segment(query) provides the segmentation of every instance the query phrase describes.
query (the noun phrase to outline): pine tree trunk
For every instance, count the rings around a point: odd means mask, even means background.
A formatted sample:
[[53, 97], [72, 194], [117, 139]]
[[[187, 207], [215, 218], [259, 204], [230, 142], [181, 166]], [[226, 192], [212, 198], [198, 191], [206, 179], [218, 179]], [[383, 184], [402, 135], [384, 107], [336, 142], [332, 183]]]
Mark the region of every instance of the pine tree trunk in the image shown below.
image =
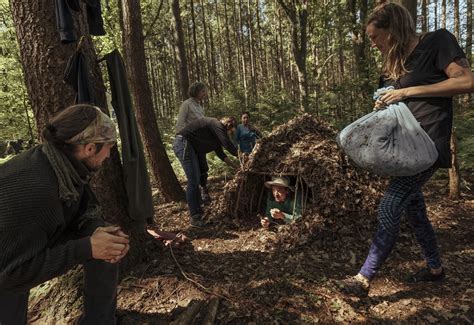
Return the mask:
[[446, 4], [446, 0], [442, 0], [442, 6], [441, 23], [441, 28], [446, 28], [447, 10]]
[[459, 199], [460, 195], [460, 182], [461, 176], [460, 178], [459, 164], [457, 158], [457, 146], [456, 133], [453, 127], [451, 138], [451, 142], [450, 147], [451, 145], [452, 161], [452, 166], [449, 170], [449, 197], [452, 199]]
[[[403, 6], [408, 9], [416, 25], [417, 17], [417, 1], [415, 0], [395, 0], [392, 2], [394, 2]], [[428, 0], [424, 0], [422, 1], [426, 1]]]
[[198, 48], [196, 32], [195, 12], [194, 7], [194, 1], [192, 0], [190, 2], [191, 17], [192, 23], [192, 36], [193, 44], [194, 60], [193, 65], [195, 66], [196, 72], [196, 80], [202, 80], [201, 71], [200, 60], [198, 52]]
[[422, 28], [421, 26], [422, 33], [426, 33], [428, 30], [429, 21], [427, 20], [429, 19], [428, 12], [428, 0], [423, 0], [422, 3], [422, 17]]
[[229, 66], [227, 78], [234, 76], [235, 72], [232, 48], [229, 28], [230, 22], [228, 17], [227, 6], [227, 0], [224, 0], [224, 18], [225, 28], [226, 44], [227, 50], [228, 68]]
[[285, 12], [291, 24], [291, 42], [293, 58], [297, 67], [298, 86], [299, 92], [300, 111], [304, 111], [307, 110], [308, 102], [308, 89], [306, 65], [307, 49], [307, 24], [308, 12], [307, 8], [308, 4], [308, 0], [301, 0], [298, 6], [294, 3], [288, 4], [283, 0], [278, 0], [278, 2]]
[[153, 174], [156, 180], [161, 194], [166, 201], [180, 201], [184, 200], [184, 193], [172, 168], [163, 143], [155, 115], [150, 85], [146, 67], [144, 42], [142, 20], [141, 15], [140, 0], [121, 0], [117, 2], [121, 7], [122, 25], [122, 42], [125, 53], [125, 59], [131, 91], [136, 111], [137, 119], [144, 142], [151, 164]]
[[[63, 82], [63, 75], [68, 59], [74, 52], [77, 44], [60, 44], [59, 34], [56, 28], [53, 2], [46, 0], [23, 0], [10, 2], [13, 19], [20, 49], [20, 53], [26, 86], [39, 133], [50, 118], [68, 106], [74, 104], [75, 96], [74, 90]], [[123, 179], [118, 151], [115, 147], [111, 152], [111, 156], [96, 176], [92, 185], [101, 203], [105, 219], [112, 223], [119, 224], [126, 230], [131, 226], [125, 205], [126, 199]], [[104, 109], [106, 106], [105, 89], [100, 70], [96, 63], [96, 56], [90, 37], [86, 37], [82, 46], [82, 50], [89, 62], [92, 81], [98, 106]], [[77, 17], [78, 36], [85, 34], [87, 29], [83, 15]]]
[[179, 87], [181, 94], [181, 99], [184, 100], [188, 98], [189, 78], [185, 44], [183, 28], [182, 27], [181, 12], [179, 2], [179, 0], [172, 0], [172, 10], [174, 19], [175, 27], [175, 46], [178, 52], [176, 58], [178, 64], [179, 74]]
[[[453, 15], [454, 13], [454, 34], [460, 43], [460, 25], [459, 6], [459, 0], [454, 0], [454, 5], [453, 3], [454, 10]], [[472, 31], [468, 31], [471, 32], [472, 34]]]

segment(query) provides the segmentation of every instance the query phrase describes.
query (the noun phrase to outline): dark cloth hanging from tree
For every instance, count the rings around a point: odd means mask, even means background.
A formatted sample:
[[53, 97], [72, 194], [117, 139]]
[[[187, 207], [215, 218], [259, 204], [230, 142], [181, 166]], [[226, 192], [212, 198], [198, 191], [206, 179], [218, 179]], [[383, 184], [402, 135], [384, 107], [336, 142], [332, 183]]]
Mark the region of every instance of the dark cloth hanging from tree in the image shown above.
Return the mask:
[[135, 221], [137, 227], [144, 226], [145, 222], [152, 223], [153, 217], [153, 206], [150, 182], [143, 150], [143, 148], [135, 116], [127, 80], [125, 68], [122, 57], [118, 51], [115, 50], [105, 56], [111, 88], [112, 96], [112, 103], [117, 119], [119, 127], [121, 140], [123, 172], [128, 200], [128, 208], [131, 219]]
[[[74, 26], [74, 19], [71, 10], [78, 12], [81, 11], [80, 2], [79, 0], [54, 0], [55, 4], [55, 10], [57, 27], [60, 35], [60, 39], [62, 43], [66, 43], [75, 42], [77, 39]], [[106, 34], [103, 25], [102, 12], [100, 0], [83, 0], [86, 4], [86, 13], [89, 29], [89, 34], [99, 36]]]
[[73, 88], [76, 92], [76, 96], [75, 103], [90, 104], [95, 105], [96, 103], [93, 88], [89, 76], [89, 66], [87, 60], [84, 55], [81, 51], [77, 51], [69, 58], [64, 74], [64, 81]]

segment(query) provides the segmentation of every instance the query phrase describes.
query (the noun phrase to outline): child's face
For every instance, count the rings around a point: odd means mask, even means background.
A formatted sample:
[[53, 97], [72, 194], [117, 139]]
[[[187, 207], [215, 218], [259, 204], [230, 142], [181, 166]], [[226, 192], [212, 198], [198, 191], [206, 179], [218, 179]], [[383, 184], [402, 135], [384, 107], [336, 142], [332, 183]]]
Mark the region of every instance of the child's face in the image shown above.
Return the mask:
[[276, 202], [283, 202], [286, 200], [288, 193], [288, 188], [283, 186], [279, 186], [273, 185], [272, 188], [272, 193]]

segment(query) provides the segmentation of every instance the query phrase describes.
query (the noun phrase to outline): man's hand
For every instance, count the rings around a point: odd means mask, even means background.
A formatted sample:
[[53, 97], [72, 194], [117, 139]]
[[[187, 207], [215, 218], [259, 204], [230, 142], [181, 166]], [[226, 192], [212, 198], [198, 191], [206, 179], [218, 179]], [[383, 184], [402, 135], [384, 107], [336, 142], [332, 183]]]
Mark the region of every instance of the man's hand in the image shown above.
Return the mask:
[[284, 214], [278, 209], [274, 208], [270, 210], [270, 211], [272, 218], [277, 219], [284, 219]]
[[268, 218], [262, 218], [261, 220], [261, 224], [263, 228], [268, 229], [270, 226], [270, 222]]
[[129, 240], [127, 235], [123, 233], [120, 227], [114, 226], [109, 226], [107, 227], [101, 227], [97, 228], [91, 237], [92, 256], [96, 259], [100, 259], [110, 263], [116, 263], [122, 259], [127, 253], [129, 249]]

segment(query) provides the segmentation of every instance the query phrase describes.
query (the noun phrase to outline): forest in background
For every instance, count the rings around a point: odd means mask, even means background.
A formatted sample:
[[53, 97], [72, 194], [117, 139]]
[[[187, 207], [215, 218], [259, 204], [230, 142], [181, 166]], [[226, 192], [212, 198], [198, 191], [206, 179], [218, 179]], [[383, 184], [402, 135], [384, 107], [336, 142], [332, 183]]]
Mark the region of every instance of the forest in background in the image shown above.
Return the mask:
[[[266, 133], [295, 116], [308, 112], [339, 128], [372, 109], [372, 92], [376, 88], [381, 60], [380, 54], [371, 48], [365, 33], [364, 21], [375, 4], [375, 0], [273, 0], [169, 0], [165, 1], [105, 0], [101, 2], [107, 36], [89, 37], [84, 13], [75, 16], [77, 35], [86, 35], [82, 41], [61, 45], [55, 25], [53, 0], [0, 0], [0, 106], [0, 143], [12, 139], [35, 139], [49, 117], [73, 103], [76, 93], [61, 80], [68, 59], [80, 46], [89, 63], [98, 105], [106, 107], [106, 89], [110, 89], [105, 65], [98, 61], [117, 47], [124, 57], [138, 122], [149, 164], [149, 171], [153, 174], [154, 224], [149, 226], [157, 231], [184, 232], [190, 241], [175, 251], [172, 245], [167, 248], [137, 231], [127, 212], [127, 200], [118, 149], [113, 148], [110, 158], [92, 181], [92, 186], [102, 205], [106, 221], [120, 225], [133, 238], [130, 252], [122, 264], [123, 276], [119, 288], [118, 312], [119, 324], [166, 324], [191, 310], [195, 301], [217, 300], [218, 323], [318, 323], [353, 322], [472, 323], [471, 295], [472, 232], [474, 149], [472, 98], [461, 96], [455, 98], [455, 124], [459, 141], [459, 158], [465, 180], [459, 198], [450, 197], [446, 185], [446, 172], [439, 173], [426, 188], [427, 208], [438, 233], [449, 276], [446, 283], [439, 286], [407, 286], [402, 278], [421, 266], [414, 237], [407, 234], [404, 225], [398, 247], [366, 300], [355, 300], [340, 293], [335, 284], [352, 273], [366, 255], [367, 243], [375, 227], [375, 212], [367, 213], [359, 209], [346, 214], [344, 209], [359, 202], [358, 195], [375, 204], [377, 191], [353, 190], [363, 182], [378, 183], [376, 176], [355, 177], [334, 173], [325, 166], [310, 169], [327, 173], [329, 177], [318, 177], [317, 208], [329, 207], [326, 217], [320, 218], [319, 212], [306, 215], [307, 221], [275, 233], [262, 230], [258, 218], [225, 219], [220, 212], [239, 200], [227, 200], [223, 188], [239, 179], [215, 178], [210, 181], [212, 201], [206, 212], [212, 226], [204, 230], [190, 228], [180, 184], [165, 183], [175, 174], [165, 167], [169, 156], [174, 171], [182, 178], [182, 170], [170, 149], [176, 115], [188, 84], [200, 80], [209, 85], [209, 100], [204, 104], [207, 116], [236, 115], [249, 109], [253, 121]], [[80, 267], [33, 289], [29, 305], [29, 320], [33, 323], [73, 323], [81, 310]], [[421, 0], [416, 7], [418, 32], [445, 27], [457, 36], [472, 66], [472, 0]], [[337, 156], [321, 149], [338, 148], [317, 146], [325, 141], [303, 141], [312, 148], [304, 154], [330, 160]], [[286, 237], [303, 245], [285, 251], [274, 248], [271, 243]], [[211, 175], [222, 175], [222, 163], [210, 155]], [[281, 132], [276, 145], [281, 147], [289, 143], [287, 133]], [[307, 224], [318, 225], [323, 220], [325, 225], [307, 230]], [[203, 308], [197, 318], [202, 319], [209, 306]], [[277, 128], [284, 131], [293, 124], [288, 123]], [[158, 152], [165, 144], [168, 156]], [[341, 187], [344, 191], [332, 191], [331, 186]], [[415, 1], [397, 1], [411, 5]]]
[[[379, 53], [371, 48], [365, 33], [364, 21], [376, 1], [369, 0], [332, 0], [295, 2], [252, 0], [188, 0], [184, 1], [160, 0], [156, 1], [141, 1], [141, 7], [146, 63], [154, 108], [164, 144], [169, 148], [173, 135], [173, 126], [184, 91], [188, 84], [199, 80], [209, 85], [209, 100], [204, 104], [207, 116], [238, 115], [244, 111], [250, 111], [254, 122], [266, 132], [303, 111], [319, 116], [337, 127], [341, 127], [372, 109], [372, 91], [376, 89], [381, 59]], [[0, 0], [0, 137], [1, 141], [36, 138], [35, 121], [24, 82], [18, 46], [8, 0]], [[418, 32], [424, 32], [444, 27], [455, 34], [472, 64], [472, 0], [418, 0], [417, 13]], [[460, 162], [463, 169], [472, 170], [474, 162], [474, 142], [470, 126], [473, 122], [472, 99], [457, 97], [456, 102], [455, 125], [458, 130]], [[107, 35], [93, 38], [97, 56], [101, 57], [117, 47], [123, 54], [120, 1], [104, 0], [102, 4], [103, 16]], [[180, 73], [183, 61], [177, 41], [176, 14], [180, 17], [187, 72], [187, 81]], [[178, 12], [172, 10], [177, 5]]]

